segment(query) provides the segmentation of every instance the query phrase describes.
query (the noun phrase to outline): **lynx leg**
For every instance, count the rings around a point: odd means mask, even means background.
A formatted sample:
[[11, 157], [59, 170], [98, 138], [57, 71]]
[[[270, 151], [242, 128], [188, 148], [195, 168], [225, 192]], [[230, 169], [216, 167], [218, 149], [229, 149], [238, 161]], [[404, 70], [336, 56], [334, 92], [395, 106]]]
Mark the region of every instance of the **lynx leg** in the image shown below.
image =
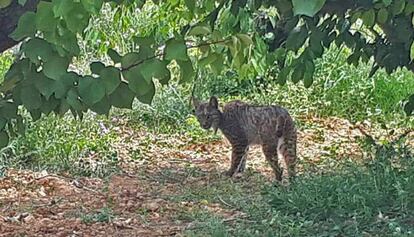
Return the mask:
[[237, 172], [241, 173], [245, 171], [246, 163], [246, 161], [248, 157], [248, 153], [249, 147], [247, 146], [245, 150], [244, 155], [243, 155], [241, 160], [236, 171]]
[[282, 179], [282, 170], [279, 165], [278, 161], [277, 152], [277, 145], [265, 145], [267, 144], [263, 145], [263, 152], [266, 158], [266, 159], [272, 168], [274, 172], [276, 180], [281, 181]]
[[234, 173], [238, 171], [240, 168], [240, 166], [243, 166], [243, 159], [248, 146], [246, 145], [248, 144], [244, 144], [242, 145], [233, 145], [232, 150], [231, 164], [230, 168], [225, 174], [228, 176], [232, 177]]
[[287, 168], [287, 172], [290, 179], [294, 178], [295, 174], [295, 167], [297, 158], [296, 153], [296, 141], [297, 139], [296, 132], [294, 132], [290, 135], [285, 137], [280, 138], [277, 152], [280, 157], [284, 159]]

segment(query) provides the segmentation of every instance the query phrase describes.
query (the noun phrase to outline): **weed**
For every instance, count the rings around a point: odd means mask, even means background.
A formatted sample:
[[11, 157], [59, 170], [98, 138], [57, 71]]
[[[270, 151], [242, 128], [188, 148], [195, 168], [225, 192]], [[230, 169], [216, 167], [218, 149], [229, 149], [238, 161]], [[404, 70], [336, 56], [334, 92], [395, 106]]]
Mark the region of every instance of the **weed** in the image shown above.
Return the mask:
[[62, 118], [55, 116], [47, 116], [33, 123], [27, 116], [27, 128], [25, 134], [15, 137], [8, 146], [1, 151], [0, 167], [5, 167], [28, 168], [36, 170], [63, 171], [69, 171], [74, 174], [102, 177], [117, 170], [117, 158], [116, 153], [112, 145], [115, 139], [113, 132], [105, 130], [102, 127], [105, 122], [101, 120], [95, 121], [95, 116], [89, 115], [81, 122], [74, 119], [69, 116]]
[[111, 221], [115, 216], [112, 210], [113, 209], [107, 208], [109, 207], [105, 207], [95, 212], [97, 213], [89, 214], [81, 214], [80, 217], [82, 222], [86, 224], [89, 224], [99, 222], [103, 222], [107, 223]]
[[12, 53], [9, 51], [7, 51], [0, 54], [0, 82], [2, 82], [4, 78], [4, 76], [7, 71], [12, 63], [13, 59]]
[[[293, 223], [301, 229], [302, 234], [308, 234], [322, 236], [329, 234], [352, 236], [358, 236], [364, 233], [391, 235], [408, 235], [414, 231], [411, 218], [414, 213], [414, 202], [413, 176], [414, 172], [412, 154], [407, 161], [404, 154], [399, 153], [400, 148], [380, 146], [376, 148], [373, 159], [364, 166], [357, 166], [353, 163], [344, 164], [341, 169], [325, 175], [310, 175], [302, 177], [288, 189], [271, 188], [266, 192], [271, 199], [271, 206], [279, 213], [298, 220]], [[405, 166], [395, 166], [392, 159], [405, 159]], [[303, 223], [308, 223], [308, 227], [302, 227]]]

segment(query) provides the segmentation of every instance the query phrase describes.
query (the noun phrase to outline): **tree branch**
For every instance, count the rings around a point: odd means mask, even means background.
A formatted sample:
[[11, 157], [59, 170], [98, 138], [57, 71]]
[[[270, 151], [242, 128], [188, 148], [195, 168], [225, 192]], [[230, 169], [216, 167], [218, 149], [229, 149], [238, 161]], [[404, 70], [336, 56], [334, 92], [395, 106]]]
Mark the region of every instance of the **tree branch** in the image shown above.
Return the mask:
[[[121, 71], [126, 71], [147, 61], [164, 55], [164, 52], [162, 52], [149, 57], [139, 61], [127, 67], [123, 68], [121, 68]], [[229, 39], [224, 39], [222, 40], [221, 40], [210, 42], [200, 44], [196, 45], [188, 46], [187, 49], [203, 47], [203, 46], [207, 46], [222, 43], [224, 43], [231, 40]]]

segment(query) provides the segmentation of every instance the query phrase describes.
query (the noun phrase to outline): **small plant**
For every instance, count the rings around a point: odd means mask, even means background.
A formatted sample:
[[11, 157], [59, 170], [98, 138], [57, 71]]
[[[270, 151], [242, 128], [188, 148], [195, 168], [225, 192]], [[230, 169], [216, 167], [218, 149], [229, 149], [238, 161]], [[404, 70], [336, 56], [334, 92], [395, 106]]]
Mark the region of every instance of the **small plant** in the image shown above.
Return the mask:
[[0, 167], [30, 168], [37, 170], [62, 171], [70, 171], [72, 174], [103, 177], [117, 170], [117, 154], [112, 146], [115, 140], [113, 132], [109, 129], [104, 129], [104, 120], [97, 121], [94, 116], [88, 115], [81, 121], [76, 120], [69, 116], [62, 118], [55, 116], [51, 116], [45, 117], [35, 122], [28, 121], [25, 135], [15, 136], [9, 146], [1, 150], [0, 154], [3, 158], [0, 161]]
[[112, 221], [111, 220], [116, 216], [113, 213], [112, 209], [108, 208], [109, 207], [105, 207], [101, 209], [99, 209], [96, 213], [90, 214], [82, 214], [81, 217], [80, 217], [83, 223], [88, 224], [99, 222], [103, 222], [107, 223]]
[[[414, 180], [413, 157], [411, 152], [410, 163], [395, 165], [395, 161], [406, 159], [406, 154], [399, 153], [393, 147], [381, 146], [376, 151], [372, 161], [363, 167], [352, 164], [344, 164], [342, 168], [325, 175], [314, 175], [304, 176], [287, 189], [275, 188], [268, 190], [268, 194], [271, 199], [271, 206], [278, 212], [299, 220], [293, 223], [301, 229], [303, 234], [322, 235], [326, 233], [349, 236], [357, 236], [363, 233], [381, 233], [385, 235], [413, 233], [414, 229], [410, 221], [414, 211], [414, 191], [413, 184]], [[310, 223], [309, 227], [304, 227], [302, 223]]]

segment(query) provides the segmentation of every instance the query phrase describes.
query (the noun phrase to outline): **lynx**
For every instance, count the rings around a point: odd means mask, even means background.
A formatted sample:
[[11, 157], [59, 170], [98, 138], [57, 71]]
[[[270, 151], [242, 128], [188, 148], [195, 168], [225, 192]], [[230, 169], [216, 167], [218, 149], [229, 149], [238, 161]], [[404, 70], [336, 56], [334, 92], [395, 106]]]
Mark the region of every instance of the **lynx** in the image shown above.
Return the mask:
[[287, 110], [278, 106], [256, 106], [248, 104], [238, 100], [230, 102], [224, 106], [222, 111], [220, 111], [217, 98], [213, 96], [208, 102], [201, 102], [193, 97], [193, 104], [195, 108], [195, 114], [202, 128], [207, 129], [213, 128], [215, 133], [219, 128], [232, 146], [231, 164], [230, 168], [225, 174], [231, 177], [236, 173], [244, 171], [247, 157], [247, 153], [249, 145], [257, 144], [262, 146], [262, 149], [267, 161], [273, 169], [276, 180], [281, 181], [283, 173], [278, 161], [278, 157], [284, 159], [286, 165], [289, 178], [295, 177], [296, 151], [296, 146], [297, 138], [296, 129], [293, 121]]

